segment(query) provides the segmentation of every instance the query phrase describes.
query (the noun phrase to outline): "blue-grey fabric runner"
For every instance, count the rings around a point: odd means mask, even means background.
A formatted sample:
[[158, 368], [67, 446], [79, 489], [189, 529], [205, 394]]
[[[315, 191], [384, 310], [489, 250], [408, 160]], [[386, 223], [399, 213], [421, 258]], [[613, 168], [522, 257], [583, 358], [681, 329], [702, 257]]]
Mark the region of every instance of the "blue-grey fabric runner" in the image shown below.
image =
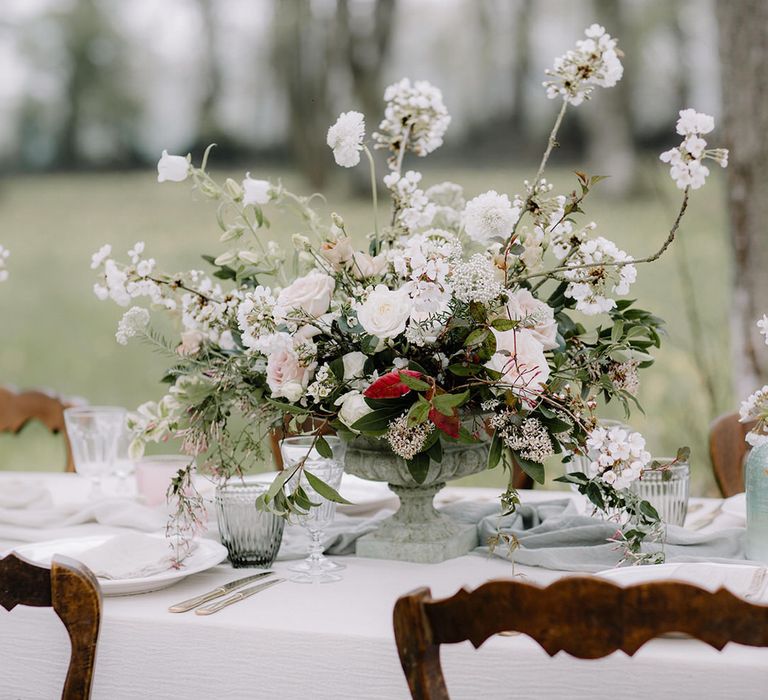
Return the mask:
[[[499, 503], [463, 502], [446, 505], [441, 511], [459, 520], [477, 525], [479, 546], [475, 551], [477, 555], [502, 557], [517, 564], [541, 567], [558, 571], [595, 572], [618, 566], [622, 557], [621, 547], [613, 540], [617, 529], [616, 523], [580, 514], [573, 500], [564, 499], [520, 506], [514, 514], [501, 517]], [[731, 528], [705, 533], [693, 531], [670, 525], [666, 531], [666, 541], [643, 544], [643, 552], [656, 552], [663, 548], [666, 562], [714, 561], [730, 563], [744, 561], [744, 528]], [[323, 538], [326, 554], [354, 554], [355, 540], [376, 528], [379, 521], [392, 513], [388, 510], [373, 517], [340, 517], [326, 528]], [[279, 559], [294, 559], [306, 555], [307, 535], [297, 526], [286, 527]], [[489, 540], [500, 536], [500, 542], [490, 551]], [[505, 539], [517, 542], [514, 551], [505, 545]]]

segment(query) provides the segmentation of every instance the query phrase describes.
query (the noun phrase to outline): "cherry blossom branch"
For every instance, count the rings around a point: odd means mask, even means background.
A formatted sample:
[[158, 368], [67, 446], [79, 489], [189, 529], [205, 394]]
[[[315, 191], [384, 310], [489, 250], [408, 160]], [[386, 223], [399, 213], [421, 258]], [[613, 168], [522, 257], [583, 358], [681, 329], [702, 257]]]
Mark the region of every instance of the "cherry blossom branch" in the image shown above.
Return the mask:
[[574, 270], [604, 267], [620, 268], [632, 264], [648, 263], [653, 262], [661, 257], [674, 240], [682, 219], [687, 209], [689, 198], [690, 187], [686, 187], [680, 209], [666, 239], [658, 251], [648, 257], [636, 259], [629, 259], [621, 261], [589, 263], [567, 266], [560, 266], [547, 271], [532, 273], [528, 275], [517, 277], [514, 281], [518, 283], [533, 278], [554, 276], [556, 273]]
[[563, 100], [563, 103], [549, 136], [548, 144], [541, 161], [533, 183], [535, 188], [536, 183], [538, 183], [542, 176], [547, 163], [553, 149], [557, 144], [557, 134], [561, 125], [568, 105], [567, 101]]

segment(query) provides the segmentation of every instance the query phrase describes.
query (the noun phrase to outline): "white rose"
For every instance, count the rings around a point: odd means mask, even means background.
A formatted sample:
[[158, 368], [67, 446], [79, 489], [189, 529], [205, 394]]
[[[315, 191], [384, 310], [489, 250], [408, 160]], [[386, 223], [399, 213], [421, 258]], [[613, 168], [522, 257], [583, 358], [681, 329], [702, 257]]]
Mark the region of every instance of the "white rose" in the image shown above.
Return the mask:
[[371, 412], [371, 409], [365, 401], [364, 396], [358, 391], [350, 391], [337, 399], [335, 404], [341, 406], [338, 416], [340, 421], [350, 428], [359, 419]]
[[537, 397], [549, 377], [549, 368], [545, 357], [542, 343], [528, 329], [514, 329], [502, 332], [491, 329], [496, 339], [497, 351], [485, 366], [502, 374], [500, 382], [509, 385], [513, 392], [530, 404], [535, 403]]
[[311, 317], [316, 319], [328, 310], [335, 285], [334, 278], [315, 270], [304, 276], [298, 278], [290, 285], [282, 290], [278, 296], [275, 317], [287, 317], [294, 311], [301, 310]]
[[342, 357], [344, 373], [343, 380], [348, 381], [364, 377], [364, 367], [367, 357], [363, 352], [355, 351], [346, 354]]
[[544, 350], [549, 350], [558, 347], [557, 338], [557, 324], [554, 318], [554, 310], [545, 303], [535, 298], [529, 290], [521, 289], [510, 296], [506, 308], [508, 316], [504, 316], [514, 320], [523, 321], [524, 328], [530, 331], [531, 335], [543, 345]]
[[325, 241], [321, 244], [320, 253], [333, 267], [337, 271], [352, 259], [353, 254], [353, 250], [349, 237], [343, 236], [336, 240]]
[[366, 253], [357, 251], [353, 255], [351, 266], [351, 272], [354, 277], [358, 279], [363, 279], [378, 276], [383, 272], [387, 264], [386, 256], [382, 254], [374, 257]]
[[242, 182], [243, 194], [243, 205], [255, 204], [259, 205], [266, 204], [270, 199], [270, 193], [271, 185], [267, 180], [251, 179], [249, 171]]
[[268, 384], [273, 398], [284, 397], [291, 402], [297, 402], [303, 394], [308, 384], [312, 367], [305, 367], [301, 365], [288, 336], [284, 334], [279, 334], [286, 337], [275, 342], [268, 357], [266, 374]]
[[162, 154], [157, 166], [158, 174], [158, 182], [170, 181], [177, 182], [185, 181], [189, 173], [190, 164], [186, 157], [168, 154], [167, 150], [163, 150]]
[[358, 318], [360, 324], [368, 334], [381, 339], [393, 338], [404, 332], [412, 307], [412, 302], [406, 290], [391, 290], [381, 284], [375, 287], [366, 300], [357, 310]]

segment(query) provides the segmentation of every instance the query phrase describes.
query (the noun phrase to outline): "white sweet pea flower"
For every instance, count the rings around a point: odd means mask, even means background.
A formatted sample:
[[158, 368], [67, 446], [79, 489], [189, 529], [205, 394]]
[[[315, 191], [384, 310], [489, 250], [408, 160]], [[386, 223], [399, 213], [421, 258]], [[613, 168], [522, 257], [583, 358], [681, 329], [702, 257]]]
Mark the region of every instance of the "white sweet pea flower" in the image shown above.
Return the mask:
[[243, 197], [243, 205], [262, 205], [268, 203], [271, 197], [271, 184], [268, 180], [254, 179], [250, 177], [250, 172], [248, 172], [245, 179], [242, 181]]
[[360, 154], [362, 150], [365, 133], [364, 115], [355, 111], [341, 113], [335, 124], [330, 127], [327, 134], [327, 144], [332, 149], [336, 163], [343, 167], [355, 167], [360, 161]]
[[163, 150], [161, 157], [157, 164], [158, 176], [158, 182], [170, 181], [177, 182], [183, 181], [189, 176], [190, 165], [187, 157], [168, 154], [167, 150]]

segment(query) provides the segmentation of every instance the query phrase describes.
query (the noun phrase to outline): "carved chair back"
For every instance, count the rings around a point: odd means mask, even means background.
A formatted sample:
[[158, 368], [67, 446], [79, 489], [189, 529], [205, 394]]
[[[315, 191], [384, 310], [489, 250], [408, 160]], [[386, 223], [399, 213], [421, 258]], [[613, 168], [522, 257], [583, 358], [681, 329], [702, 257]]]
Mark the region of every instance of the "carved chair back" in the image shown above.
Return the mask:
[[684, 633], [703, 641], [719, 650], [730, 641], [757, 647], [768, 647], [768, 606], [751, 604], [723, 589], [712, 593], [685, 583], [670, 581], [645, 583], [623, 588], [604, 580], [582, 576], [561, 579], [545, 588], [512, 580], [493, 580], [470, 592], [462, 589], [449, 599], [433, 600], [429, 588], [422, 588], [400, 598], [394, 607], [394, 631], [401, 662], [413, 700], [449, 700], [440, 662], [440, 645], [469, 641], [477, 648], [489, 637], [504, 631], [516, 631], [530, 636], [551, 656], [562, 650], [578, 658], [597, 659], [621, 649], [631, 656], [647, 641], [670, 632]]
[[9, 611], [18, 605], [41, 607], [52, 607], [65, 626], [71, 643], [70, 661], [61, 700], [84, 700], [90, 697], [100, 623], [102, 604], [101, 592], [96, 578], [84, 565], [62, 556], [54, 556], [50, 568], [42, 567], [28, 561], [16, 553], [0, 558], [0, 606]]
[[709, 435], [709, 442], [710, 454], [714, 475], [722, 495], [726, 498], [745, 491], [743, 464], [749, 450], [749, 446], [745, 441], [746, 434], [753, 428], [754, 423], [740, 423], [738, 413], [731, 413], [720, 416], [711, 423]]
[[74, 463], [64, 421], [64, 409], [69, 405], [57, 397], [40, 391], [26, 391], [17, 393], [7, 388], [0, 387], [0, 433], [7, 432], [18, 434], [31, 420], [39, 420], [54, 434], [61, 433], [64, 437], [66, 452], [66, 471], [74, 472]]

